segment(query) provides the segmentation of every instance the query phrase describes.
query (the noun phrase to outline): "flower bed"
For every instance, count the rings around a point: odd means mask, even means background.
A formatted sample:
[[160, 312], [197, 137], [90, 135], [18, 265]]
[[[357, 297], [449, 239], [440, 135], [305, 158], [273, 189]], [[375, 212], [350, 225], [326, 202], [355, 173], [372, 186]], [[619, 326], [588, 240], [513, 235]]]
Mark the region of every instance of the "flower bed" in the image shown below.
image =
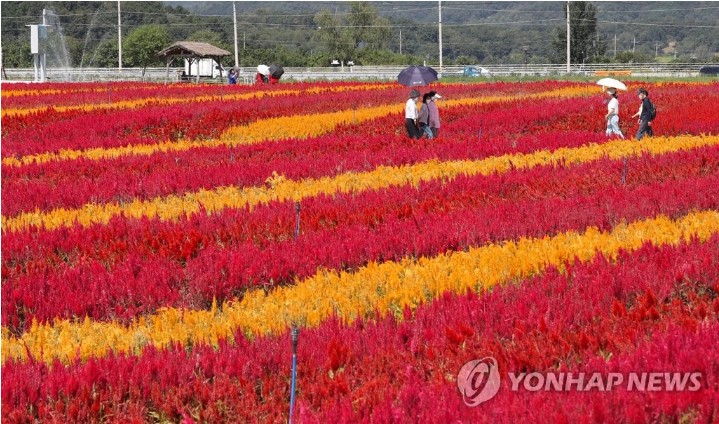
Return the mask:
[[[175, 85], [51, 84], [3, 89], [2, 322], [2, 421], [286, 421], [289, 398], [289, 326], [301, 326], [296, 417], [303, 422], [358, 421], [619, 421], [710, 421], [718, 414], [719, 270], [719, 88], [717, 84], [648, 84], [654, 102], [673, 114], [657, 118], [655, 137], [642, 140], [607, 140], [603, 133], [604, 108], [597, 87], [547, 81], [534, 83], [440, 84], [441, 137], [433, 140], [409, 140], [404, 133], [402, 109], [408, 90], [392, 84], [338, 83], [281, 84], [271, 88]], [[701, 372], [701, 388], [693, 391], [515, 391], [506, 373], [561, 373]], [[491, 355], [505, 375], [496, 397], [478, 406], [468, 406], [456, 386], [463, 363]], [[635, 99], [622, 93], [621, 125], [626, 135], [633, 134]]]

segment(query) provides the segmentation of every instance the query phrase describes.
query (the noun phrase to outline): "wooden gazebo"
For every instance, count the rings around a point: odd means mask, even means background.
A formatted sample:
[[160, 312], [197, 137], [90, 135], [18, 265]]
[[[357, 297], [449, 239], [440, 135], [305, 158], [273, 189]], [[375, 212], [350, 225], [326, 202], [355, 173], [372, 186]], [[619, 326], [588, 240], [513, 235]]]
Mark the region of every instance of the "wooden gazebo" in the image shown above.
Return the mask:
[[[169, 78], [169, 68], [173, 61], [177, 58], [187, 59], [191, 67], [194, 61], [205, 58], [210, 58], [214, 60], [219, 64], [222, 57], [230, 56], [232, 54], [225, 50], [204, 42], [182, 41], [178, 41], [158, 53], [158, 55], [165, 58], [166, 66], [166, 78]], [[196, 79], [199, 83], [199, 71]]]

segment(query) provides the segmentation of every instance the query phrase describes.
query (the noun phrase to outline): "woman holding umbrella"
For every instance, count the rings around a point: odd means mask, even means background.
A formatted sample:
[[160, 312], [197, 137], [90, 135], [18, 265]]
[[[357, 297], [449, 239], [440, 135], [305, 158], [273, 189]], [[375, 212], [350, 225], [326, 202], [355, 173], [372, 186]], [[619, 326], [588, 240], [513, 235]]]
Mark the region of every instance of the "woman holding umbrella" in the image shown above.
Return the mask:
[[607, 104], [608, 111], [605, 116], [606, 124], [606, 136], [609, 137], [614, 133], [622, 139], [625, 139], [619, 127], [619, 103], [617, 93], [617, 89], [626, 90], [626, 85], [620, 81], [612, 78], [604, 78], [597, 81], [597, 84], [602, 86], [602, 89], [607, 86], [607, 93], [609, 97]]
[[284, 70], [282, 66], [272, 64], [269, 68], [269, 80], [270, 84], [276, 84], [279, 82], [280, 78], [284, 73]]
[[269, 81], [270, 70], [268, 66], [266, 65], [258, 65], [256, 74], [255, 81], [257, 84], [261, 84], [268, 83]]
[[608, 105], [608, 111], [605, 117], [607, 123], [606, 132], [605, 132], [607, 137], [610, 137], [612, 133], [616, 134], [618, 136], [622, 139], [624, 139], [623, 133], [621, 131], [619, 127], [619, 106], [618, 97], [616, 93], [616, 88], [611, 87], [606, 90], [610, 98]]

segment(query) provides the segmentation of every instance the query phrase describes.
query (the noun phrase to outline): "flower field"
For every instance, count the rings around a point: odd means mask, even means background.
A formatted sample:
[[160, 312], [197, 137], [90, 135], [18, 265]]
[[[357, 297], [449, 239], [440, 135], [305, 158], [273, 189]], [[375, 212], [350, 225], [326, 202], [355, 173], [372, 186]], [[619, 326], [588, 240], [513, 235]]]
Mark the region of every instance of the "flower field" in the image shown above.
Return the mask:
[[[405, 133], [403, 107], [409, 90], [394, 83], [286, 83], [268, 86], [112, 83], [2, 85], [2, 422], [287, 422], [289, 415], [291, 360], [290, 328], [299, 327], [295, 422], [718, 422], [719, 415], [719, 82], [644, 83], [658, 109], [654, 138], [611, 140], [604, 135], [605, 97], [594, 83], [543, 81], [432, 85], [440, 93], [441, 133], [437, 139], [410, 140]], [[690, 390], [531, 390], [514, 388], [506, 373], [701, 373], [700, 387]], [[495, 358], [503, 381], [495, 397], [471, 407], [458, 389], [459, 371], [469, 360]], [[626, 136], [636, 133], [637, 82], [620, 95], [620, 124]]]

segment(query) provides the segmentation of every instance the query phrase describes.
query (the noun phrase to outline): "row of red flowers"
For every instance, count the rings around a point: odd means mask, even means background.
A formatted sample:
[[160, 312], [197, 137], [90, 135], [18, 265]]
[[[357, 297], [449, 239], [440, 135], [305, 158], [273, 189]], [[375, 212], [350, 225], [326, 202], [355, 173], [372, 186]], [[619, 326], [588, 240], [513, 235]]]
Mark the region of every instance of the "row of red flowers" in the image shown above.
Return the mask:
[[460, 177], [451, 182], [427, 182], [414, 189], [402, 187], [351, 195], [309, 199], [303, 202], [301, 239], [293, 243], [294, 209], [291, 203], [275, 203], [249, 211], [230, 210], [211, 216], [200, 214], [174, 223], [145, 220], [133, 221], [118, 218], [108, 225], [37, 232], [7, 234], [3, 249], [2, 321], [15, 332], [21, 333], [32, 320], [49, 321], [56, 317], [91, 317], [97, 319], [129, 319], [164, 306], [207, 307], [215, 297], [219, 301], [240, 296], [248, 288], [286, 284], [315, 273], [318, 268], [351, 269], [372, 261], [393, 260], [408, 256], [429, 256], [495, 241], [538, 236], [593, 226], [606, 229], [624, 220], [631, 221], [659, 214], [680, 215], [695, 209], [719, 208], [719, 148], [715, 147], [657, 157], [643, 157], [630, 162], [626, 186], [621, 186], [622, 162], [605, 160], [570, 168], [541, 168], [485, 177]]
[[[539, 140], [536, 135], [546, 131], [555, 115], [547, 106], [547, 101], [521, 102], [515, 101], [490, 108], [486, 113], [482, 107], [444, 110], [444, 128], [452, 133], [440, 141], [420, 144], [402, 134], [393, 134], [400, 120], [393, 116], [366, 123], [356, 128], [340, 130], [344, 135], [332, 134], [306, 140], [288, 140], [236, 147], [208, 147], [182, 151], [95, 161], [91, 160], [60, 161], [17, 167], [4, 167], [3, 191], [6, 197], [2, 207], [4, 216], [13, 216], [22, 211], [47, 210], [60, 207], [73, 208], [89, 202], [106, 202], [118, 199], [147, 198], [227, 185], [261, 185], [272, 172], [280, 170], [285, 177], [294, 179], [307, 178], [373, 169], [380, 165], [398, 165], [436, 158], [445, 160], [458, 159], [477, 159], [504, 152], [530, 152], [539, 148], [554, 148], [603, 141], [603, 135], [594, 133], [560, 133], [554, 138], [547, 134]], [[484, 122], [497, 122], [478, 139], [475, 130], [454, 129], [453, 120], [465, 117], [467, 113]], [[563, 100], [550, 103], [552, 107], [560, 107], [578, 119], [587, 109], [588, 101]], [[518, 125], [525, 131], [534, 135], [518, 141], [516, 148], [503, 141], [508, 133]], [[379, 128], [380, 133], [367, 140], [370, 128]], [[521, 119], [509, 119], [519, 111], [523, 111]]]
[[[196, 101], [191, 103], [148, 105], [139, 109], [96, 109], [65, 112], [47, 112], [25, 116], [8, 116], [3, 118], [3, 157], [18, 156], [69, 149], [103, 148], [177, 140], [217, 138], [226, 128], [272, 117], [329, 112], [346, 109], [395, 104], [400, 112], [408, 90], [394, 86], [381, 90], [330, 91], [319, 95], [302, 92], [314, 86], [303, 84], [288, 84], [283, 86], [288, 93], [280, 96], [267, 96], [246, 100], [235, 99]], [[493, 86], [483, 85], [449, 85], [442, 87], [448, 96], [463, 97], [494, 95], [513, 92], [513, 86], [498, 84]], [[543, 83], [528, 84], [524, 91], [529, 93], [568, 86], [569, 83]]]
[[[76, 208], [87, 202], [105, 202], [147, 198], [228, 185], [259, 185], [276, 170], [293, 179], [331, 175], [344, 172], [370, 169], [380, 165], [397, 165], [435, 158], [446, 160], [482, 158], [486, 156], [578, 145], [604, 140], [596, 99], [567, 99], [550, 101], [518, 101], [472, 108], [447, 108], [444, 112], [443, 138], [441, 142], [425, 143], [419, 146], [402, 135], [395, 133], [397, 116], [390, 116], [367, 123], [345, 126], [331, 135], [305, 140], [289, 140], [252, 146], [201, 148], [184, 151], [97, 161], [91, 160], [62, 161], [19, 167], [4, 167], [3, 187], [6, 199], [2, 207], [5, 216], [12, 216], [24, 211], [47, 210], [60, 207]], [[719, 103], [716, 92], [713, 96], [695, 92], [693, 97], [702, 99], [706, 106], [701, 112], [676, 113], [676, 123], [668, 124], [669, 131], [660, 126], [665, 135], [693, 132], [707, 133], [719, 128]], [[681, 109], [677, 98], [667, 103], [665, 107]], [[551, 131], [562, 131], [559, 135], [552, 137]], [[367, 138], [370, 132], [374, 133], [370, 144]]]
[[[193, 98], [204, 96], [216, 96], [240, 93], [252, 93], [258, 91], [258, 87], [249, 85], [236, 85], [232, 86], [208, 84], [190, 84], [135, 82], [96, 82], [79, 84], [53, 83], [28, 85], [24, 84], [7, 84], [3, 90], [5, 94], [2, 99], [2, 108], [39, 108], [78, 105], [83, 106], [100, 104], [116, 101], [123, 101], [145, 99], [160, 99]], [[339, 82], [327, 82], [299, 83], [263, 86], [262, 92], [284, 91], [289, 87], [300, 90], [309, 88], [320, 91], [356, 85], [355, 82]], [[394, 84], [384, 83], [389, 88], [397, 88]]]
[[[405, 314], [402, 321], [387, 317], [372, 322], [360, 321], [349, 327], [333, 320], [301, 333], [298, 356], [298, 385], [296, 419], [305, 422], [390, 421], [396, 422], [468, 420], [483, 422], [525, 421], [564, 422], [590, 416], [599, 421], [710, 421], [716, 416], [719, 397], [719, 296], [719, 235], [705, 243], [691, 242], [659, 248], [648, 244], [633, 253], [621, 253], [614, 264], [600, 256], [588, 264], [573, 263], [563, 274], [552, 270], [523, 282], [500, 287], [488, 293], [444, 297]], [[248, 341], [239, 333], [234, 345], [222, 344], [219, 349], [203, 346], [156, 351], [148, 348], [140, 357], [109, 357], [71, 365], [22, 364], [6, 363], [3, 367], [3, 422], [118, 420], [128, 422], [154, 420], [243, 421], [286, 421], [288, 408], [290, 351], [288, 335]], [[592, 373], [692, 372], [701, 374], [701, 389], [694, 391], [629, 391], [620, 387], [608, 392], [552, 392], [512, 391], [506, 372], [555, 372]], [[496, 358], [504, 380], [496, 397], [473, 409], [465, 405], [456, 387], [457, 372], [466, 361], [489, 356]]]
[[[573, 421], [590, 415], [598, 421], [710, 421], [717, 415], [718, 396], [719, 235], [706, 242], [659, 248], [648, 245], [633, 254], [620, 254], [617, 265], [599, 257], [591, 264], [575, 264], [562, 274], [555, 271], [480, 295], [447, 296], [406, 315], [403, 323], [387, 318], [347, 326], [334, 320], [302, 332], [297, 416], [302, 421], [507, 421], [512, 420]], [[117, 218], [107, 225], [50, 231], [31, 229], [2, 235], [2, 329], [18, 335], [34, 320], [88, 316], [126, 321], [165, 306], [204, 308], [213, 300], [242, 296], [245, 289], [291, 283], [322, 268], [351, 270], [368, 262], [435, 254], [499, 240], [543, 236], [594, 225], [602, 229], [661, 213], [676, 217], [696, 209], [719, 209], [719, 147], [707, 147], [687, 152], [629, 159], [626, 186], [620, 185], [622, 161], [602, 160], [587, 164], [424, 183], [418, 185], [303, 200], [300, 239], [293, 243], [294, 204], [276, 202], [253, 210], [226, 210], [208, 217], [202, 213], [171, 222]], [[3, 169], [3, 194], [13, 212], [177, 193], [228, 184], [257, 185], [274, 170], [290, 178], [317, 177], [389, 164], [413, 163], [431, 158], [461, 159], [603, 142], [603, 105], [598, 98], [515, 102], [459, 109], [443, 108], [442, 139], [410, 143], [402, 134], [400, 110], [407, 89], [398, 88], [366, 95], [367, 104], [398, 103], [397, 115], [341, 127], [331, 136], [236, 148], [198, 149], [186, 153], [96, 162], [70, 161]], [[109, 357], [69, 366], [8, 363], [3, 364], [2, 419], [9, 422], [134, 420], [285, 421], [289, 392], [289, 343], [286, 336], [249, 341], [237, 333], [237, 345], [175, 347], [162, 353], [148, 349], [139, 357]], [[465, 406], [456, 388], [456, 373], [465, 361], [493, 355], [504, 372], [611, 372], [682, 371], [702, 373], [702, 389], [696, 392], [640, 393], [618, 390], [608, 393], [511, 392], [508, 378], [496, 398], [474, 409]], [[649, 88], [662, 114], [656, 129], [663, 134], [718, 133], [719, 105], [716, 86], [669, 85]], [[31, 118], [8, 117], [18, 130], [20, 121], [37, 129], [24, 131], [18, 140], [44, 128], [74, 132], [53, 146], [74, 146], [79, 124], [95, 128], [98, 118], [109, 121], [86, 146], [124, 145], [131, 136], [113, 143], [111, 132], [131, 125], [130, 114], [80, 111], [48, 114], [56, 123], [34, 123]], [[146, 141], [161, 141], [180, 121], [166, 116], [174, 107], [148, 107], [136, 110], [138, 122], [148, 113]], [[223, 106], [220, 101], [192, 115], [200, 122], [213, 120]], [[295, 113], [301, 96], [283, 99], [278, 116]], [[518, 87], [488, 84], [460, 92], [488, 93], [487, 88], [516, 93]], [[196, 136], [209, 136], [234, 123], [219, 119]], [[48, 198], [24, 199], [34, 185]], [[634, 104], [623, 97], [623, 123]], [[350, 102], [358, 96], [342, 94], [332, 98]], [[328, 103], [316, 102], [318, 111], [328, 111]], [[133, 185], [146, 181], [156, 192]], [[537, 91], [561, 86], [539, 83]], [[74, 181], [96, 178], [74, 188]], [[98, 191], [95, 200], [81, 191]], [[222, 173], [237, 172], [227, 180]]]

